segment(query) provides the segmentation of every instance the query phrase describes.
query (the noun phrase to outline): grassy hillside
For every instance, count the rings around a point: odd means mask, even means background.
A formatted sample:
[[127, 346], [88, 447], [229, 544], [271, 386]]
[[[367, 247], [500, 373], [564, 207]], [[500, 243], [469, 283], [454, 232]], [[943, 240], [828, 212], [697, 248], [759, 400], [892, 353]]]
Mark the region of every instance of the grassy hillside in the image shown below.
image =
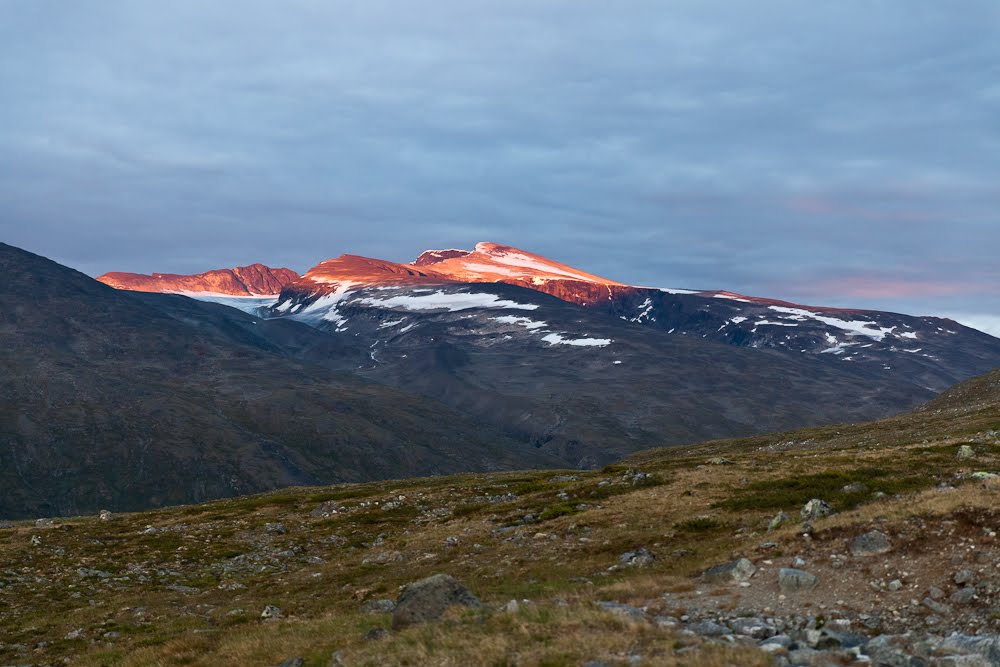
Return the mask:
[[[308, 664], [574, 665], [596, 659], [612, 664], [765, 665], [769, 657], [748, 644], [723, 645], [685, 632], [673, 621], [686, 615], [759, 613], [850, 622], [879, 613], [881, 633], [934, 623], [937, 630], [998, 631], [997, 592], [984, 585], [975, 602], [936, 615], [909, 602], [930, 586], [947, 588], [956, 564], [975, 557], [981, 582], [994, 582], [1000, 549], [995, 543], [1000, 485], [980, 473], [1000, 471], [998, 373], [962, 384], [919, 411], [881, 422], [818, 429], [641, 454], [602, 471], [499, 473], [294, 489], [257, 496], [114, 517], [108, 522], [93, 516], [61, 520], [49, 527], [20, 522], [0, 531], [0, 664], [53, 664], [72, 656], [74, 665], [272, 665], [298, 655]], [[452, 613], [439, 621], [373, 638], [372, 629], [391, 627], [388, 614], [364, 613], [365, 602], [396, 598], [400, 586], [438, 571], [454, 575], [484, 601], [485, 610]], [[747, 587], [721, 586], [698, 577], [705, 568], [738, 556], [750, 557], [760, 569]], [[782, 596], [775, 581], [776, 568], [795, 565], [798, 557], [821, 579], [808, 597]], [[893, 550], [873, 561], [848, 556], [847, 542], [875, 526], [892, 538]], [[836, 513], [814, 521], [811, 535], [803, 538], [797, 513], [814, 496], [829, 501]], [[622, 564], [620, 556], [643, 547], [656, 559], [642, 567]], [[781, 510], [793, 520], [769, 533], [767, 524]], [[281, 608], [281, 619], [260, 619], [266, 604]], [[902, 582], [898, 593], [877, 584], [891, 575]]]

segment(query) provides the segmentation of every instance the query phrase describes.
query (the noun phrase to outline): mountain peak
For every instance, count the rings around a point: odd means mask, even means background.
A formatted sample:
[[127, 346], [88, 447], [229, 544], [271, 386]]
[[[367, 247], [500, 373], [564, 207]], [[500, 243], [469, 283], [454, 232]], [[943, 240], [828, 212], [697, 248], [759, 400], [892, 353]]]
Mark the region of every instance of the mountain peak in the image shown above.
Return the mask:
[[196, 274], [187, 274], [155, 273], [145, 274], [122, 272], [109, 272], [97, 277], [97, 280], [117, 289], [146, 292], [177, 293], [212, 293], [236, 296], [261, 296], [278, 294], [283, 287], [299, 278], [296, 272], [286, 268], [274, 268], [258, 263], [245, 266], [239, 266], [228, 269], [218, 269]]

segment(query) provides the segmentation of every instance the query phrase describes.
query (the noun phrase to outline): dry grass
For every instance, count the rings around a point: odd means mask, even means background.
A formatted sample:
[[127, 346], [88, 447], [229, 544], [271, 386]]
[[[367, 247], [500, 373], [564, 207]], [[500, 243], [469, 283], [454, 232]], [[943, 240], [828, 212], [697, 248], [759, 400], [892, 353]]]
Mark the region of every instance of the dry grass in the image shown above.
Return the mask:
[[[632, 484], [623, 466], [579, 474], [570, 481], [547, 472], [470, 475], [314, 489], [291, 489], [261, 496], [117, 517], [107, 524], [87, 516], [42, 529], [23, 523], [0, 533], [0, 664], [51, 663], [70, 657], [78, 665], [272, 665], [296, 654], [325, 667], [333, 651], [342, 650], [347, 665], [574, 665], [593, 658], [620, 664], [636, 652], [650, 664], [721, 665], [767, 664], [758, 653], [715, 648], [684, 652], [683, 639], [649, 624], [632, 623], [595, 608], [594, 601], [613, 600], [656, 610], [663, 594], [690, 592], [694, 575], [713, 563], [753, 551], [764, 539], [783, 545], [796, 540], [794, 525], [766, 534], [767, 521], [780, 509], [795, 515], [803, 498], [821, 492], [844, 511], [817, 524], [818, 531], [848, 531], [878, 519], [889, 524], [915, 516], [944, 516], [964, 508], [997, 509], [997, 481], [959, 483], [955, 475], [1000, 468], [1000, 448], [970, 430], [973, 424], [993, 425], [997, 420], [979, 411], [974, 418], [963, 418], [960, 437], [947, 430], [948, 417], [935, 413], [877, 424], [830, 428], [639, 455], [631, 466], [654, 476], [649, 483]], [[398, 586], [436, 572], [448, 572], [467, 584], [494, 611], [512, 598], [533, 600], [517, 612], [463, 615], [370, 642], [363, 635], [389, 619], [359, 611], [364, 600], [396, 597]], [[640, 546], [651, 550], [658, 560], [646, 569], [621, 568], [617, 556]], [[840, 481], [866, 481], [870, 490], [849, 498], [838, 496]], [[972, 438], [979, 454], [973, 462], [955, 459], [957, 446]], [[263, 623], [258, 616], [267, 603], [283, 607], [286, 619]], [[338, 514], [315, 518], [311, 513], [325, 501], [337, 504]], [[111, 577], [80, 576], [79, 568], [107, 571]], [[285, 533], [268, 533], [266, 523], [284, 523]], [[879, 487], [896, 490], [881, 500], [872, 495]], [[946, 492], [934, 488], [943, 481], [960, 485]], [[711, 462], [724, 455], [730, 463]]]

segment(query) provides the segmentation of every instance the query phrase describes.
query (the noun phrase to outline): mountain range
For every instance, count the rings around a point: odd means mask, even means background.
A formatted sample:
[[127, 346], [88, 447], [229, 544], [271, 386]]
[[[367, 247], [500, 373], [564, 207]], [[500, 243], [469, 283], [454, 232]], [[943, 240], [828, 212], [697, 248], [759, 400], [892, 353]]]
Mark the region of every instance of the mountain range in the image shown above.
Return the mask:
[[0, 397], [0, 516], [31, 516], [152, 507], [248, 493], [282, 486], [530, 467], [597, 467], [648, 447], [881, 417], [915, 406], [955, 382], [1000, 366], [1000, 340], [945, 319], [805, 306], [725, 292], [628, 286], [509, 246], [480, 242], [473, 250], [428, 250], [408, 265], [344, 254], [302, 273], [257, 265], [190, 276], [108, 273], [96, 280], [26, 251], [0, 245], [0, 268], [8, 278], [0, 295], [0, 330], [6, 374]]

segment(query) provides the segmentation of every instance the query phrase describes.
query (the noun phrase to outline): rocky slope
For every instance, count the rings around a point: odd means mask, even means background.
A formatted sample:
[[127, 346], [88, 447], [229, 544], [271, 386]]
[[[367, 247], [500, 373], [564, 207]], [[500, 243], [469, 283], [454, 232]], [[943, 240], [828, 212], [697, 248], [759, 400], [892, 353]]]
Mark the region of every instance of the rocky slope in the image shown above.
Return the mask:
[[7, 245], [0, 245], [0, 268], [6, 278], [0, 292], [0, 363], [5, 371], [0, 385], [0, 516], [71, 514], [100, 508], [129, 509], [199, 501], [295, 484], [373, 479], [470, 470], [554, 465], [556, 460], [485, 427], [437, 401], [393, 389], [301, 359], [312, 354], [347, 368], [363, 350], [292, 321], [266, 322], [229, 308], [169, 295], [117, 291], [66, 267]]
[[97, 280], [117, 289], [148, 292], [177, 293], [181, 294], [190, 293], [241, 296], [277, 295], [282, 288], [299, 277], [297, 273], [287, 268], [272, 268], [259, 263], [247, 266], [214, 270], [192, 275], [153, 273], [149, 275], [119, 272], [110, 272], [99, 276]]

